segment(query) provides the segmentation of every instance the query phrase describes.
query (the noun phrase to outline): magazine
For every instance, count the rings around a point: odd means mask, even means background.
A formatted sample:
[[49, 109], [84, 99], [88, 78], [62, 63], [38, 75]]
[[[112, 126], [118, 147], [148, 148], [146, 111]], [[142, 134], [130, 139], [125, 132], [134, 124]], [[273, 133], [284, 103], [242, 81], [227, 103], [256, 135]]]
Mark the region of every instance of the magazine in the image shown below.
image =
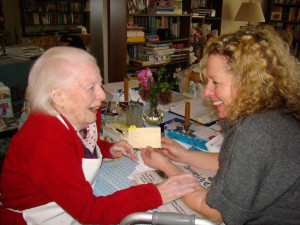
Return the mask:
[[[137, 170], [130, 176], [132, 185], [144, 184], [149, 183], [158, 184], [164, 181], [167, 177], [162, 171], [150, 169], [149, 171], [140, 172]], [[173, 162], [180, 167], [182, 171], [193, 174], [203, 187], [210, 190], [212, 180], [216, 173], [216, 172], [204, 170], [196, 168], [183, 164]], [[199, 218], [204, 218], [200, 214], [194, 211], [187, 206], [180, 198], [176, 200], [171, 202], [163, 205], [157, 209], [161, 212], [168, 212], [181, 213], [189, 215], [195, 215]]]

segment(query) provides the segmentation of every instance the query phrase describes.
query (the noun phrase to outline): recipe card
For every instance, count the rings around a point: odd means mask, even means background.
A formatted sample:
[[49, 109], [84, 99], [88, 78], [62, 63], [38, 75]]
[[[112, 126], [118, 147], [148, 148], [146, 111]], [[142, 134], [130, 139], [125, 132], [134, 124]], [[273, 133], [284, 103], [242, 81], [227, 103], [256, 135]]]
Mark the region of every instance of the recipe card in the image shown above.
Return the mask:
[[135, 126], [131, 126], [128, 131], [128, 143], [134, 148], [147, 148], [145, 147], [150, 146], [153, 148], [161, 148], [161, 128], [159, 127], [155, 128], [157, 127], [139, 128], [135, 128]]

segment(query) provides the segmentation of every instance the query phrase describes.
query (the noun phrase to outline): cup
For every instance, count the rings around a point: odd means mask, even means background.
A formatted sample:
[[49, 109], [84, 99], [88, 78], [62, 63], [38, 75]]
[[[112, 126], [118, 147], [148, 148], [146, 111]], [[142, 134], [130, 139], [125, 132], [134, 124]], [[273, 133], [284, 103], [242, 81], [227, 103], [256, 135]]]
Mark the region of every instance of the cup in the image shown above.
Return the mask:
[[123, 103], [121, 102], [117, 110], [118, 113], [117, 120], [128, 127], [132, 125], [134, 125], [137, 127], [142, 127], [144, 123], [143, 119], [142, 118], [143, 108], [143, 104], [138, 102]]

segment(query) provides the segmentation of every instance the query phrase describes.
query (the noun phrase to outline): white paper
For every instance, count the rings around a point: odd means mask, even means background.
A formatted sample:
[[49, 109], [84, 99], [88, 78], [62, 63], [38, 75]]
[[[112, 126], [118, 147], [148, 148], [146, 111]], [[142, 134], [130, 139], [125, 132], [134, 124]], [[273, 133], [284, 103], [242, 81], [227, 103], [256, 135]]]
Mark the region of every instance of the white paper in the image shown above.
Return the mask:
[[[138, 152], [139, 164], [136, 169], [129, 178], [133, 185], [151, 183], [158, 184], [162, 182], [167, 178], [163, 172], [156, 170], [145, 165]], [[176, 163], [175, 164], [180, 167], [182, 171], [192, 173], [202, 186], [208, 189], [210, 188], [212, 179], [216, 173], [212, 171], [208, 171], [196, 168], [184, 164]], [[189, 215], [195, 215], [199, 218], [203, 217], [198, 213], [189, 208], [180, 198], [176, 200], [171, 202], [163, 205], [157, 209], [161, 212], [170, 212], [181, 213]]]
[[214, 131], [204, 126], [201, 127], [197, 128], [193, 134], [194, 135], [195, 135], [200, 138], [206, 141], [209, 141], [211, 137], [213, 137], [214, 135], [214, 137], [218, 135], [219, 134]]
[[220, 150], [224, 137], [221, 134], [217, 135], [217, 136], [206, 143], [205, 144], [209, 152], [218, 153]]
[[[216, 114], [215, 108], [213, 107], [204, 100], [200, 98], [196, 98], [198, 99], [189, 100], [191, 104], [190, 118], [200, 123], [205, 124], [213, 122], [217, 120], [218, 118]], [[185, 101], [182, 102], [178, 103], [174, 106], [170, 108], [170, 111], [180, 115], [185, 116]]]
[[128, 133], [128, 143], [134, 148], [145, 148], [148, 146], [150, 146], [154, 148], [161, 148], [161, 131], [160, 127], [149, 127], [145, 128], [137, 128], [133, 129], [129, 128]]

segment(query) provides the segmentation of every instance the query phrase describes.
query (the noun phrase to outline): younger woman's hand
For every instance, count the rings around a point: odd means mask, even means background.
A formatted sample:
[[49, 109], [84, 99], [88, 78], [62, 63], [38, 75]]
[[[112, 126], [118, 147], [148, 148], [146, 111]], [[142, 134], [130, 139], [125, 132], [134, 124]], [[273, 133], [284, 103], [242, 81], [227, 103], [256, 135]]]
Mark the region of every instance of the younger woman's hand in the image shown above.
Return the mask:
[[144, 162], [147, 166], [163, 171], [164, 171], [164, 164], [172, 163], [170, 161], [170, 160], [160, 153], [156, 151], [151, 147], [149, 146], [144, 149], [140, 149], [141, 151], [141, 155]]
[[172, 139], [168, 138], [162, 138], [161, 143], [162, 141], [162, 148], [160, 151], [163, 155], [174, 161], [183, 163], [185, 162], [184, 159], [186, 158], [189, 151], [180, 145], [179, 143]]

